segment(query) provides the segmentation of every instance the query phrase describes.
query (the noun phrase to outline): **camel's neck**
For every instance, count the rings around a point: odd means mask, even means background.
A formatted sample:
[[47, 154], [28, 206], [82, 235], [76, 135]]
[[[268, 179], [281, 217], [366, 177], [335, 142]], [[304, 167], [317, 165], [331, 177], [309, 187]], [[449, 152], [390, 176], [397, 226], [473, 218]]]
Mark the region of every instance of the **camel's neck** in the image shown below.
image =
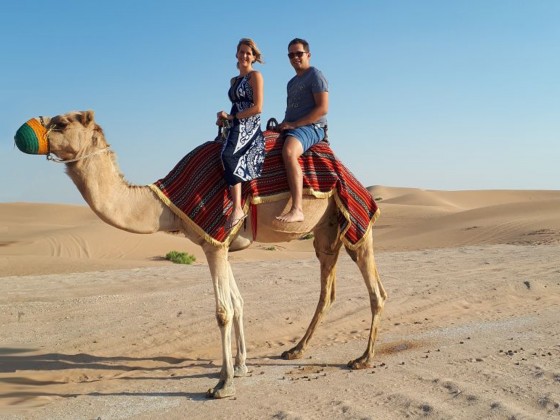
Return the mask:
[[78, 188], [85, 200], [96, 214], [105, 222], [120, 229], [135, 233], [152, 233], [158, 231], [176, 230], [177, 219], [172, 213], [154, 194], [147, 186], [131, 186], [123, 179], [110, 151], [92, 156], [74, 163], [67, 164], [67, 172]]

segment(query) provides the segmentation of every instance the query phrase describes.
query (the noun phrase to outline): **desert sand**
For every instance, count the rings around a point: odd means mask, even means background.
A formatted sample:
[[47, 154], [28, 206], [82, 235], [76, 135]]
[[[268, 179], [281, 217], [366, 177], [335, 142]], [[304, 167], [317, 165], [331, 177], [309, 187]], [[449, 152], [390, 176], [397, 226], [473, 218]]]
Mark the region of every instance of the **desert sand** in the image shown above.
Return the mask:
[[[345, 365], [364, 351], [370, 318], [367, 292], [357, 268], [343, 250], [338, 264], [337, 299], [316, 334], [304, 359], [285, 361], [278, 356], [301, 338], [313, 314], [319, 295], [319, 270], [310, 239], [276, 244], [253, 244], [249, 249], [229, 256], [245, 303], [245, 322], [250, 376], [236, 379], [236, 397], [220, 400], [207, 400], [204, 392], [216, 384], [220, 368], [220, 338], [214, 314], [215, 302], [208, 268], [202, 251], [182, 236], [168, 234], [132, 235], [104, 224], [85, 206], [0, 202], [0, 419], [19, 419], [379, 419], [425, 418], [438, 419], [539, 419], [560, 418], [560, 191], [441, 191], [376, 186], [368, 188], [383, 212], [374, 227], [377, 266], [388, 295], [376, 349], [376, 361], [370, 369], [351, 371]], [[186, 251], [197, 256], [194, 265], [176, 265], [162, 258], [170, 250]]]

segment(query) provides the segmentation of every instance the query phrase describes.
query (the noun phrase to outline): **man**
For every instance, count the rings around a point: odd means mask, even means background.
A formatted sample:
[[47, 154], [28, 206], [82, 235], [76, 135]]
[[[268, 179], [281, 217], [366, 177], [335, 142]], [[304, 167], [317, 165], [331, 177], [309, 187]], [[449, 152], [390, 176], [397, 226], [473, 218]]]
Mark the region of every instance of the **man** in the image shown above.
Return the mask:
[[324, 139], [327, 122], [326, 117], [328, 110], [328, 85], [327, 81], [320, 71], [309, 64], [311, 55], [308, 42], [302, 39], [295, 38], [288, 45], [288, 56], [296, 74], [287, 84], [287, 106], [284, 120], [278, 127], [284, 136], [283, 157], [292, 199], [291, 209], [286, 213], [275, 218], [283, 222], [300, 222], [304, 220], [302, 205], [303, 197], [303, 174], [298, 159], [310, 147]]

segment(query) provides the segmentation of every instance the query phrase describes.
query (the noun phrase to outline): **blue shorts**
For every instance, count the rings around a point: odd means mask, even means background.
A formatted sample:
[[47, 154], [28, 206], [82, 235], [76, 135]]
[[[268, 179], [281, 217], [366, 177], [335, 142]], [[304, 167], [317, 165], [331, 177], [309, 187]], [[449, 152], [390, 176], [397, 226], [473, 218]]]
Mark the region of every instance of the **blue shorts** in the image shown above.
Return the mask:
[[284, 130], [283, 134], [286, 136], [291, 136], [299, 140], [303, 147], [304, 152], [314, 145], [318, 143], [324, 139], [325, 133], [323, 128], [316, 124], [309, 125], [303, 126], [293, 129]]

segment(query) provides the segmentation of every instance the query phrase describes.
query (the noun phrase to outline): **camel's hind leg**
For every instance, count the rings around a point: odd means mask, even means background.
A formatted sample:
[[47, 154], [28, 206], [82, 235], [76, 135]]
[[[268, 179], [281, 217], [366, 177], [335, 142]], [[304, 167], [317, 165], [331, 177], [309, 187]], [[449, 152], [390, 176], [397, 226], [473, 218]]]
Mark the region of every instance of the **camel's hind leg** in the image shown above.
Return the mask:
[[340, 249], [342, 244], [338, 237], [338, 231], [335, 222], [326, 222], [314, 230], [314, 247], [318, 258], [320, 262], [321, 280], [321, 288], [319, 301], [315, 313], [305, 334], [296, 346], [282, 354], [282, 358], [289, 360], [301, 358], [306, 350], [308, 343], [321, 320], [335, 300], [335, 293], [336, 265]]
[[348, 367], [355, 369], [362, 369], [370, 366], [374, 355], [374, 347], [380, 322], [381, 315], [387, 295], [379, 276], [374, 258], [372, 233], [370, 233], [364, 242], [362, 246], [355, 250], [351, 250], [346, 247], [348, 253], [357, 264], [362, 274], [369, 293], [372, 316], [370, 331], [367, 347], [363, 355], [357, 359], [349, 361]]

